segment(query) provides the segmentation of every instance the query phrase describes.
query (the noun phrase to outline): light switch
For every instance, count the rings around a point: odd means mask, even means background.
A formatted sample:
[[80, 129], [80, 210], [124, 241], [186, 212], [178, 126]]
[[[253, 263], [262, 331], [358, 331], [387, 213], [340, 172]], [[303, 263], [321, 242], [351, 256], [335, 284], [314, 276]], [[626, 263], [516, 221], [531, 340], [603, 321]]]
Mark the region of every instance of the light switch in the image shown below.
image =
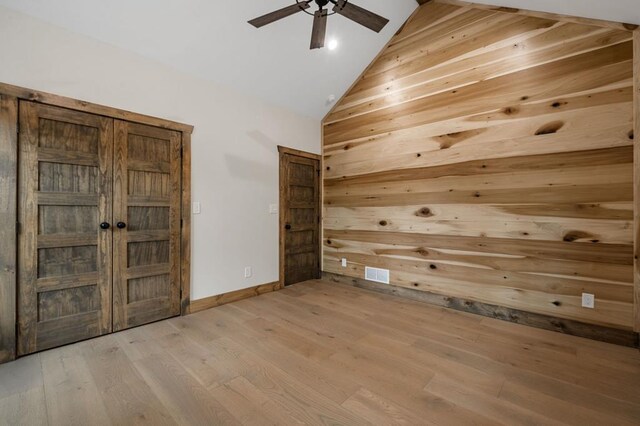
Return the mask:
[[269, 213], [272, 214], [278, 214], [278, 205], [276, 204], [270, 204], [269, 207]]
[[193, 215], [202, 213], [201, 212], [201, 203], [199, 202], [193, 202], [192, 211]]
[[342, 268], [343, 267], [347, 267], [347, 260], [346, 258], [342, 258], [341, 261]]

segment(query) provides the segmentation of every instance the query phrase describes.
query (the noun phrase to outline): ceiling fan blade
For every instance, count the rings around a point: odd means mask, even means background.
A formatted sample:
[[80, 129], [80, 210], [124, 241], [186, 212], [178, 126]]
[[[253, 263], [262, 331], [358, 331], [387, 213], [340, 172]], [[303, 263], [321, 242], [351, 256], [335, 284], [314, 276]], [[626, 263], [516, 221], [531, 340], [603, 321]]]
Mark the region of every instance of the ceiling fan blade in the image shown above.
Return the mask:
[[334, 7], [333, 11], [366, 27], [376, 32], [380, 32], [385, 27], [389, 20], [383, 17], [351, 3], [344, 0], [337, 0], [336, 4]]
[[324, 47], [325, 37], [326, 36], [327, 20], [328, 13], [326, 9], [315, 11], [313, 26], [311, 42], [311, 49], [315, 49]]
[[306, 1], [289, 6], [273, 12], [254, 19], [247, 22], [257, 28], [261, 27], [274, 22], [292, 15], [310, 7], [310, 1]]

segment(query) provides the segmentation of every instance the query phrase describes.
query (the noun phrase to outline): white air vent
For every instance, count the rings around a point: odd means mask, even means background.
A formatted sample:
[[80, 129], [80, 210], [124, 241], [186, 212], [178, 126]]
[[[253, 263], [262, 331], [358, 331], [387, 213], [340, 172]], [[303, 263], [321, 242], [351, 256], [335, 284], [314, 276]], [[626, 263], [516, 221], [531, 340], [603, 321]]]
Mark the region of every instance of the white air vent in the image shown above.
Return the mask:
[[367, 267], [365, 267], [365, 279], [371, 281], [387, 284], [391, 283], [390, 282], [390, 275], [389, 270]]

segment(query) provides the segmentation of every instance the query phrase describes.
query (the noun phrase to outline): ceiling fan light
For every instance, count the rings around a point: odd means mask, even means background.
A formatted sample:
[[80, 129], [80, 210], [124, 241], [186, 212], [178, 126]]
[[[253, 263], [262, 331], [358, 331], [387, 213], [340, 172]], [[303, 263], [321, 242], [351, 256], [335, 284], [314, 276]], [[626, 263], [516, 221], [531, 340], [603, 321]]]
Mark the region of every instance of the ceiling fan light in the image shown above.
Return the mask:
[[327, 45], [328, 49], [332, 51], [337, 49], [337, 48], [339, 44], [337, 39], [331, 39], [328, 43]]

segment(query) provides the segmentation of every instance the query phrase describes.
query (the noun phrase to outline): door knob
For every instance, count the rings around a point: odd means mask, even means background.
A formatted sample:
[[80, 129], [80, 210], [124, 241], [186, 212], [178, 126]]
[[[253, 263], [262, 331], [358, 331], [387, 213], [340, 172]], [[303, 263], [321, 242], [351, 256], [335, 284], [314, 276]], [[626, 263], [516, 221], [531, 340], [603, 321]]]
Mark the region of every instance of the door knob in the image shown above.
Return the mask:
[[126, 228], [126, 223], [122, 222], [118, 222], [116, 226], [118, 227], [116, 228], [122, 229]]
[[290, 230], [292, 228], [290, 224], [286, 224], [285, 227], [286, 230]]
[[106, 230], [110, 228], [110, 224], [106, 222], [104, 222], [99, 225], [102, 230]]

